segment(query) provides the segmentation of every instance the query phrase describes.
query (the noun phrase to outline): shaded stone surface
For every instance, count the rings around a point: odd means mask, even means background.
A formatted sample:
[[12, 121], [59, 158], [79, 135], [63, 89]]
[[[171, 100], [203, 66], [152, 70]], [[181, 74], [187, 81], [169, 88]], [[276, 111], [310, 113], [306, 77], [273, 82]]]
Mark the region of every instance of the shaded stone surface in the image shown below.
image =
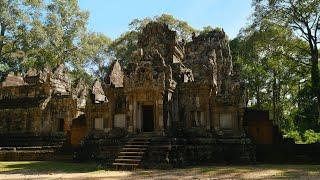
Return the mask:
[[[81, 114], [78, 108], [78, 96], [72, 98], [71, 86], [71, 82], [63, 65], [61, 65], [51, 71], [46, 68], [39, 72], [33, 69], [29, 70], [24, 78], [10, 74], [8, 75], [6, 79], [2, 84], [6, 84], [7, 85], [0, 88], [0, 133], [33, 133], [37, 134], [42, 133], [46, 134], [59, 131], [67, 133], [69, 131], [72, 120]], [[8, 86], [9, 82], [14, 81], [16, 85]]]

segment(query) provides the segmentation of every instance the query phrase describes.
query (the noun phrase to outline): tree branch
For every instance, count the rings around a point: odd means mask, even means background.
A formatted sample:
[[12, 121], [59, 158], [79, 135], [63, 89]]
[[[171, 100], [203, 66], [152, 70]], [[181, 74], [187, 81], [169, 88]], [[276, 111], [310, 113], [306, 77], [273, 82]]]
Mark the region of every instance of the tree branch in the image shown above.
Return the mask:
[[0, 23], [0, 27], [1, 29], [0, 34], [1, 40], [0, 38], [0, 59], [2, 55], [1, 54], [2, 54], [2, 50], [4, 45], [4, 37], [6, 29], [6, 25], [5, 27], [4, 23]]
[[318, 31], [320, 27], [320, 14], [317, 18], [317, 20], [315, 22], [316, 26], [315, 24], [314, 37], [315, 46], [317, 46], [318, 42], [319, 43], [317, 39], [318, 38], [317, 35]]
[[311, 56], [311, 52], [307, 50], [306, 49], [301, 47], [297, 45], [295, 45], [295, 47], [301, 50]]
[[287, 55], [287, 54], [282, 53], [278, 54], [280, 55], [295, 62], [300, 64], [306, 66], [310, 67], [311, 65], [308, 63], [301, 61], [300, 60], [293, 57]]

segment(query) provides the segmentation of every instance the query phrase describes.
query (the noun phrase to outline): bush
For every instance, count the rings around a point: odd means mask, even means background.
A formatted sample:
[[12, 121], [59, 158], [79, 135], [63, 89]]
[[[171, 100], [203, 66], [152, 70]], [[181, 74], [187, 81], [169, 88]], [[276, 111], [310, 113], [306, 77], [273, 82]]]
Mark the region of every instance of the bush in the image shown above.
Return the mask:
[[285, 135], [284, 137], [290, 139], [294, 139], [295, 143], [301, 143], [303, 142], [299, 132], [296, 130], [291, 130], [293, 131], [288, 131]]
[[320, 133], [317, 133], [312, 130], [309, 129], [305, 131], [304, 136], [305, 143], [309, 144], [314, 143], [319, 143], [320, 141]]
[[108, 135], [105, 131], [101, 130], [95, 130], [91, 132], [90, 132], [87, 137], [87, 139], [94, 139], [98, 140], [101, 139], [105, 139]]
[[196, 127], [194, 128], [185, 129], [184, 132], [184, 136], [190, 138], [194, 138], [207, 137], [208, 135], [208, 133], [206, 129], [199, 127]]
[[128, 135], [128, 131], [126, 129], [122, 128], [113, 128], [113, 129], [109, 131], [108, 136], [108, 137], [113, 138], [123, 138], [127, 136]]

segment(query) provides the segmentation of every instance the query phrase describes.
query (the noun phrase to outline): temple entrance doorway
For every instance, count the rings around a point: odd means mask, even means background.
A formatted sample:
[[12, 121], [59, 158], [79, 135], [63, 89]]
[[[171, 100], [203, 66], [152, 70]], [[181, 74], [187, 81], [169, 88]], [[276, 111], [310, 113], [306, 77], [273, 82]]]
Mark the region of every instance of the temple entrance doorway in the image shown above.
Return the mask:
[[59, 119], [58, 122], [58, 126], [57, 131], [62, 132], [64, 131], [64, 123], [65, 123], [64, 119]]
[[151, 105], [145, 105], [143, 106], [142, 107], [142, 114], [143, 132], [153, 132], [154, 130], [154, 117], [153, 106]]

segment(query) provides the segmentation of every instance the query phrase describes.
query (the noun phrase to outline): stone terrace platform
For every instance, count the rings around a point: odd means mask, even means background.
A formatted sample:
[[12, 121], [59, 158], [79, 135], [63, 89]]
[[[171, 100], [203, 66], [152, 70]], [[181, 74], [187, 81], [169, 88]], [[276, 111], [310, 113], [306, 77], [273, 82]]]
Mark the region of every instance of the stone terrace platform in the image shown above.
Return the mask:
[[58, 154], [63, 147], [66, 140], [66, 136], [62, 134], [52, 135], [47, 135], [25, 134], [0, 134], [0, 161], [22, 161], [45, 160], [55, 160]]

